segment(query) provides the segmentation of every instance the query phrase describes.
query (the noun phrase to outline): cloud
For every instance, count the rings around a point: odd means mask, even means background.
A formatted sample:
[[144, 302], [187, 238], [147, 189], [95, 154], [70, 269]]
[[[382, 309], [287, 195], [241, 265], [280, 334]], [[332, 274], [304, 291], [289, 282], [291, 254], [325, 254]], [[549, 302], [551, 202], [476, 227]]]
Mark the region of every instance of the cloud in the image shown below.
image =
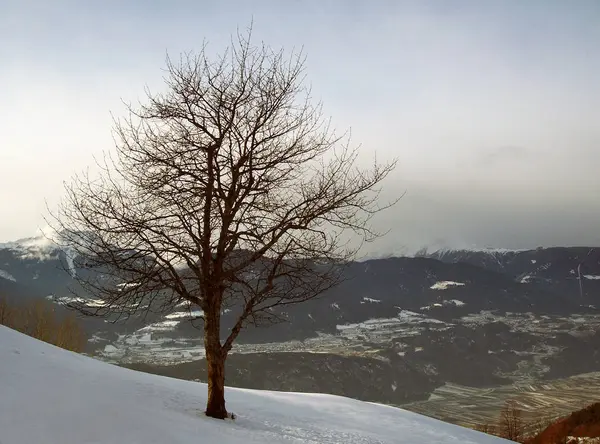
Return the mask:
[[46, 199], [52, 207], [62, 197], [62, 182], [92, 163], [92, 156], [112, 148], [110, 111], [122, 114], [121, 98], [134, 101], [142, 95], [144, 84], [160, 89], [164, 56], [196, 48], [207, 37], [212, 51], [219, 52], [237, 26], [244, 27], [253, 17], [256, 40], [287, 49], [303, 47], [308, 57], [306, 73], [314, 93], [341, 132], [351, 126], [354, 142], [362, 144], [363, 158], [398, 159], [399, 165], [383, 190], [392, 198], [407, 191], [406, 198], [376, 221], [389, 236], [367, 248], [377, 253], [418, 248], [430, 244], [476, 245], [517, 248], [551, 244], [598, 244], [600, 176], [597, 172], [600, 160], [600, 29], [597, 25], [600, 2], [582, 1], [575, 5], [558, 2], [458, 2], [449, 7], [446, 2], [375, 2], [367, 7], [359, 2], [240, 2], [230, 9], [215, 3], [156, 1], [151, 8], [136, 3], [104, 2], [101, 9], [88, 3], [36, 2], [38, 9], [15, 3], [0, 6], [0, 54], [4, 62], [0, 76], [0, 201], [4, 209], [0, 224], [0, 242], [32, 235], [42, 223]]
[[518, 146], [512, 146], [502, 146], [489, 149], [482, 149], [476, 160], [481, 166], [485, 166], [525, 161], [529, 159], [532, 155], [531, 151], [524, 147]]

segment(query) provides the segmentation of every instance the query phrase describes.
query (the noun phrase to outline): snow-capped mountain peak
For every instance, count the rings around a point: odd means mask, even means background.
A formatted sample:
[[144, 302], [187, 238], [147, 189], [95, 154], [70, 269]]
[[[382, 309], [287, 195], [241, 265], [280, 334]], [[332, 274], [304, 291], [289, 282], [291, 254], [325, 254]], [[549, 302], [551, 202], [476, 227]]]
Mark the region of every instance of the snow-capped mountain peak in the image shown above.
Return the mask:
[[50, 228], [46, 227], [38, 230], [35, 236], [20, 239], [15, 241], [4, 243], [0, 243], [0, 250], [8, 250], [13, 253], [16, 258], [23, 260], [31, 260], [46, 261], [58, 259], [61, 252], [63, 253], [70, 274], [74, 277], [76, 276], [76, 268], [74, 262], [77, 255], [75, 248], [68, 244], [59, 233]]

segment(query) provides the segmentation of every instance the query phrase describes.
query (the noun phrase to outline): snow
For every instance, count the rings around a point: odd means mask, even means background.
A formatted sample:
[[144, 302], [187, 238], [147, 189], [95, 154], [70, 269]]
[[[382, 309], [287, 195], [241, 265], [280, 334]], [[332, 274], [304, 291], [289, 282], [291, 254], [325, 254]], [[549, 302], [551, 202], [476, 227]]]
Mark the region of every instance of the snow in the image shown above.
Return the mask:
[[437, 282], [429, 288], [435, 290], [445, 290], [452, 286], [464, 286], [465, 284], [463, 283], [451, 281], [439, 281]]
[[368, 330], [383, 329], [398, 322], [398, 318], [372, 318], [359, 323], [355, 323], [336, 325], [337, 331], [342, 332], [346, 330], [353, 330], [357, 329]]
[[182, 321], [178, 320], [165, 320], [167, 321], [162, 321], [150, 324], [138, 330], [140, 332], [165, 331], [169, 331], [174, 330], [174, 328]]
[[2, 278], [16, 282], [16, 279], [9, 273], [1, 269], [0, 270], [0, 278]]
[[589, 280], [600, 280], [600, 275], [584, 275], [584, 279], [585, 278]]
[[74, 278], [76, 278], [76, 269], [74, 261], [77, 255], [77, 254], [74, 250], [70, 248], [69, 248], [64, 249], [64, 250], [68, 268], [70, 275]]
[[[445, 247], [437, 248], [433, 246], [425, 249], [427, 254], [433, 254], [439, 257], [442, 257], [446, 255], [458, 253], [485, 253], [489, 255], [494, 257], [509, 254], [527, 251], [526, 249], [510, 249], [504, 248], [484, 247], [476, 245], [470, 245], [462, 247], [455, 248]], [[433, 253], [429, 253], [430, 250]]]
[[46, 444], [123, 443], [131, 444], [196, 443], [248, 444], [269, 443], [327, 444], [338, 443], [353, 444], [420, 443], [424, 442], [433, 444], [468, 443], [494, 444], [507, 441], [396, 408], [329, 395], [260, 391], [232, 388], [226, 388], [227, 407], [238, 416], [235, 421], [214, 420], [203, 416], [207, 388], [205, 384], [146, 374], [118, 367], [54, 347], [0, 326], [0, 426], [2, 444], [42, 443]]
[[17, 240], [17, 241], [0, 244], [0, 249], [8, 249], [15, 253], [20, 259], [32, 259], [42, 261], [56, 259], [60, 250], [64, 253], [68, 271], [74, 279], [76, 276], [76, 269], [74, 261], [77, 256], [77, 252], [75, 248], [67, 244], [60, 234], [48, 226], [37, 230], [36, 235], [32, 237]]
[[463, 301], [455, 299], [450, 299], [452, 300], [445, 300], [440, 303], [434, 303], [430, 305], [426, 306], [420, 307], [420, 310], [430, 310], [434, 308], [437, 308], [450, 305], [458, 306], [462, 306], [466, 305]]
[[165, 316], [166, 319], [177, 319], [186, 318], [190, 317], [191, 318], [203, 316], [204, 312], [201, 310], [194, 310], [196, 311], [176, 312], [172, 313]]
[[53, 295], [49, 295], [46, 299], [51, 299], [61, 304], [81, 304], [90, 307], [96, 308], [103, 307], [105, 304], [104, 300], [98, 299], [75, 297], [69, 297], [65, 296], [57, 298]]
[[124, 282], [126, 283], [121, 283], [116, 285], [116, 287], [120, 289], [122, 292], [122, 289], [136, 287], [140, 285], [141, 284], [134, 282], [129, 282], [131, 283]]
[[567, 436], [566, 440], [565, 442], [569, 444], [600, 444], [600, 438], [596, 437], [585, 437]]
[[118, 349], [112, 345], [106, 345], [104, 349], [104, 352], [107, 353], [114, 353], [118, 351]]
[[365, 302], [373, 303], [381, 303], [381, 300], [379, 300], [367, 297], [363, 297], [363, 300], [364, 302], [361, 302], [361, 304]]
[[19, 257], [26, 259], [33, 259], [42, 260], [53, 259], [57, 256], [59, 236], [53, 231], [47, 228], [39, 230], [35, 237], [25, 238], [12, 242], [0, 244], [0, 249], [8, 249], [18, 254]]
[[533, 278], [531, 275], [525, 275], [520, 279], [520, 283], [525, 284], [529, 283]]
[[402, 308], [398, 314], [398, 318], [407, 322], [419, 322], [423, 319], [423, 315], [408, 310], [404, 310]]

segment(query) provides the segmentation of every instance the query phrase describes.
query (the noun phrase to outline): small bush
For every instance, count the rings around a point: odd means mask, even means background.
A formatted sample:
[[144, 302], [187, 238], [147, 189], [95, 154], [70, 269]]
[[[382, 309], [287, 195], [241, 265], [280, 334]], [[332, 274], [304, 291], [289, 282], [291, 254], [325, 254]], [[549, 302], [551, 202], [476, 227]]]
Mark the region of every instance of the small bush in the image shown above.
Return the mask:
[[549, 425], [542, 431], [528, 441], [528, 444], [561, 444], [583, 442], [598, 442], [600, 435], [600, 403], [596, 403], [574, 412], [567, 416], [560, 418]]
[[475, 428], [477, 431], [491, 435], [497, 435], [497, 431], [495, 426], [491, 424], [478, 424]]
[[4, 298], [0, 298], [0, 325], [4, 325], [10, 327], [11, 327], [13, 318], [14, 318], [13, 309]]
[[86, 334], [74, 315], [70, 313], [63, 316], [57, 316], [54, 305], [45, 301], [37, 301], [24, 305], [18, 305], [10, 304], [5, 298], [0, 298], [0, 324], [18, 331], [40, 340], [74, 352], [83, 352], [87, 339]]

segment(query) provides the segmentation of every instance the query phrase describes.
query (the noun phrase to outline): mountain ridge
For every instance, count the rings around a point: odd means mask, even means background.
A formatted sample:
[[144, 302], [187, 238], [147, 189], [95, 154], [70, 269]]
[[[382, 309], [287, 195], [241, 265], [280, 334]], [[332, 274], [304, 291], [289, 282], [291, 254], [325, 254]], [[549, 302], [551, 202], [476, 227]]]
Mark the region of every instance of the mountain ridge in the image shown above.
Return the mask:
[[[600, 321], [597, 297], [600, 292], [600, 279], [587, 279], [600, 275], [600, 259], [590, 247], [530, 250], [493, 256], [475, 252], [433, 257], [397, 257], [351, 262], [345, 269], [345, 281], [316, 299], [298, 305], [281, 308], [278, 314], [287, 321], [265, 328], [250, 327], [243, 330], [232, 351], [235, 361], [255, 375], [253, 388], [273, 387], [267, 377], [280, 365], [286, 369], [277, 376], [281, 388], [291, 390], [298, 385], [294, 361], [303, 358], [302, 377], [313, 378], [323, 391], [329, 386], [348, 387], [365, 375], [365, 370], [371, 368], [375, 377], [406, 392], [385, 397], [375, 386], [360, 395], [368, 400], [426, 399], [436, 387], [449, 383], [481, 387], [562, 377], [600, 370], [600, 359], [579, 360], [573, 367], [573, 354], [591, 356], [600, 345]], [[165, 366], [199, 361], [203, 358], [202, 321], [197, 319], [201, 308], [184, 304], [160, 313], [147, 313], [113, 325], [95, 317], [81, 319], [90, 337], [86, 352], [107, 361], [127, 365]], [[46, 298], [60, 304], [72, 297], [77, 287], [61, 252], [52, 257], [23, 257], [12, 249], [0, 249], [0, 268], [15, 278], [16, 282], [0, 277], [0, 291], [12, 297]], [[237, 320], [234, 306], [222, 311], [222, 327], [224, 336]], [[338, 372], [326, 370], [328, 361], [334, 369], [340, 357], [351, 362], [340, 386]], [[405, 368], [415, 386], [409, 390], [394, 382], [399, 376], [397, 368]], [[185, 365], [168, 371], [180, 372], [180, 376], [192, 375]], [[82, 277], [86, 270], [74, 259], [75, 272]], [[79, 294], [90, 304], [95, 304], [94, 295]], [[580, 268], [582, 279], [571, 273], [586, 257]], [[314, 359], [305, 353], [322, 353], [322, 359]], [[248, 379], [241, 375], [238, 379], [242, 385]]]

